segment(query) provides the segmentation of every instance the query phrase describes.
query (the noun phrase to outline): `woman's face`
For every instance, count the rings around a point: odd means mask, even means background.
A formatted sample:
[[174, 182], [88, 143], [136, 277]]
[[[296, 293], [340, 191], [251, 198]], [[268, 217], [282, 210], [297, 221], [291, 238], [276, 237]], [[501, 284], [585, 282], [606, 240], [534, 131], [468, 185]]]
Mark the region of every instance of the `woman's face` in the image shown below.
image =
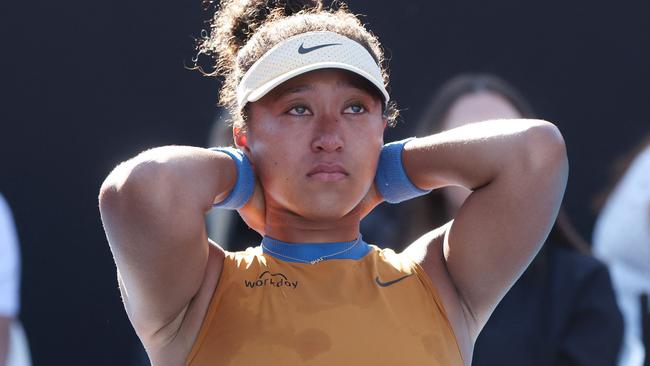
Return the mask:
[[308, 219], [324, 220], [341, 218], [350, 213], [368, 192], [374, 179], [378, 158], [383, 142], [383, 133], [386, 123], [382, 115], [382, 101], [370, 91], [362, 79], [346, 71], [331, 69], [324, 69], [310, 72], [292, 79], [282, 84], [258, 101], [249, 105], [246, 144], [257, 175], [264, 189], [267, 211], [286, 210]]
[[[499, 94], [493, 92], [485, 91], [466, 94], [455, 101], [450, 108], [442, 125], [443, 130], [457, 128], [469, 123], [495, 119], [502, 119], [521, 118], [521, 114], [517, 110], [508, 100]], [[465, 188], [457, 186], [443, 188], [443, 194], [446, 200], [450, 215], [454, 216], [465, 200], [470, 195], [471, 191]]]

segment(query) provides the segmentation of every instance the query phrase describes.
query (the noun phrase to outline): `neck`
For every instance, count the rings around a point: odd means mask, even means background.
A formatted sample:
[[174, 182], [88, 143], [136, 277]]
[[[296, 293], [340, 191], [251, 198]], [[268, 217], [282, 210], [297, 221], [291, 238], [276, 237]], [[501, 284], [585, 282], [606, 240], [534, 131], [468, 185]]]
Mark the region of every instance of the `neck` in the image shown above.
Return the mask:
[[267, 207], [266, 216], [265, 235], [288, 243], [325, 243], [344, 242], [356, 240], [359, 236], [360, 228], [360, 217], [355, 217], [358, 215], [350, 214], [338, 219], [308, 218], [289, 211], [285, 209], [280, 209], [276, 207]]

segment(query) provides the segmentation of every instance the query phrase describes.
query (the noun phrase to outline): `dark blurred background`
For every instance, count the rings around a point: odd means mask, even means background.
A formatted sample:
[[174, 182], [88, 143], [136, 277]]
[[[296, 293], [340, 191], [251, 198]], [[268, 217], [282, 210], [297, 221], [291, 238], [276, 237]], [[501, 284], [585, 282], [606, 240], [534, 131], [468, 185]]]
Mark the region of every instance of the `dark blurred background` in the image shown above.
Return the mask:
[[[140, 346], [121, 305], [112, 258], [99, 219], [96, 197], [102, 180], [116, 164], [147, 148], [169, 144], [205, 146], [216, 112], [217, 81], [185, 69], [195, 55], [194, 44], [211, 13], [203, 12], [200, 1], [36, 1], [6, 1], [0, 4], [2, 107], [0, 111], [0, 190], [13, 208], [22, 247], [23, 268], [21, 317], [29, 338], [34, 365], [132, 365]], [[594, 218], [592, 199], [606, 186], [611, 160], [632, 147], [650, 128], [647, 112], [650, 82], [650, 1], [568, 1], [526, 2], [513, 0], [436, 2], [423, 0], [398, 2], [349, 0], [349, 4], [380, 37], [390, 59], [392, 96], [402, 109], [402, 122], [388, 133], [387, 141], [407, 136], [434, 91], [445, 80], [460, 72], [490, 72], [501, 76], [522, 90], [541, 116], [559, 125], [568, 145], [571, 173], [565, 200], [567, 210], [582, 235], [590, 239]]]

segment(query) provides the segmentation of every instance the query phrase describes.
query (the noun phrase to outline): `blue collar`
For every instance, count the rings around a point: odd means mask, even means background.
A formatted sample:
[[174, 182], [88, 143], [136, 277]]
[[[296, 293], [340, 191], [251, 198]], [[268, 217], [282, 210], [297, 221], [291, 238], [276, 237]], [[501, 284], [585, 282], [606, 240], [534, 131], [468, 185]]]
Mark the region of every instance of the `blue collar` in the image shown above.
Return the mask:
[[363, 240], [360, 233], [358, 239], [353, 241], [343, 242], [317, 243], [287, 243], [264, 235], [261, 245], [264, 253], [270, 255], [277, 259], [287, 262], [307, 263], [324, 261], [332, 259], [351, 259], [356, 260], [362, 258], [369, 252], [370, 248], [368, 244]]

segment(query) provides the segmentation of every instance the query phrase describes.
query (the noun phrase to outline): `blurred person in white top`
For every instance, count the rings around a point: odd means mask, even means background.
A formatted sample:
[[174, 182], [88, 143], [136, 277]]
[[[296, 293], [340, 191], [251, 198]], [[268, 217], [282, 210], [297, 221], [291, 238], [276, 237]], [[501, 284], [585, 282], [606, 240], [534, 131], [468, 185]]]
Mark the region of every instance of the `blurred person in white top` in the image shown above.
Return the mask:
[[3, 196], [0, 193], [0, 366], [25, 366], [31, 364], [25, 336], [21, 326], [17, 319], [19, 310], [20, 266], [20, 257], [18, 241], [12, 214], [8, 205]]
[[618, 303], [624, 317], [625, 325], [623, 345], [619, 359], [619, 366], [640, 366], [650, 364], [650, 350], [644, 348], [642, 329], [642, 320], [641, 297], [650, 295], [650, 137], [618, 169], [624, 172], [608, 196], [595, 224], [593, 236], [594, 253], [609, 266]]
[[0, 366], [6, 365], [9, 346], [9, 336], [10, 326], [13, 320], [17, 315], [19, 307], [19, 258], [17, 238], [11, 212], [4, 198], [0, 194]]

